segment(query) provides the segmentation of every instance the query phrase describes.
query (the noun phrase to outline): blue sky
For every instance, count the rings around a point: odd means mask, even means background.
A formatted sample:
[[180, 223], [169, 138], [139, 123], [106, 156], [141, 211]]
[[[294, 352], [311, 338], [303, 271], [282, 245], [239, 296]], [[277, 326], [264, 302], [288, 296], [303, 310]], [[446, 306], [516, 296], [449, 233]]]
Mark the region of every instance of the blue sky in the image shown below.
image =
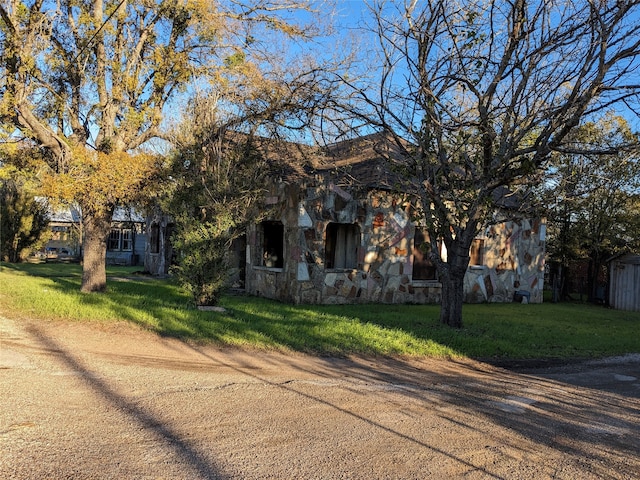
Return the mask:
[[[346, 1], [336, 0], [336, 7], [337, 15], [335, 19], [336, 25], [341, 28], [356, 34], [360, 41], [366, 41], [366, 31], [361, 28], [367, 21], [368, 13], [367, 3], [375, 2], [376, 0], [366, 2], [362, 0], [348, 0]], [[618, 104], [616, 108], [615, 112], [625, 117], [635, 131], [640, 132], [640, 116], [622, 104]], [[394, 2], [390, 0], [389, 3], [395, 3], [401, 7], [409, 1], [401, 0], [397, 0]], [[630, 22], [640, 22], [640, 10], [637, 15], [639, 18]], [[426, 0], [418, 0], [418, 6], [422, 3], [426, 3]], [[640, 68], [637, 77], [640, 80]], [[394, 14], [398, 13], [394, 6]], [[634, 82], [634, 79], [629, 80]]]

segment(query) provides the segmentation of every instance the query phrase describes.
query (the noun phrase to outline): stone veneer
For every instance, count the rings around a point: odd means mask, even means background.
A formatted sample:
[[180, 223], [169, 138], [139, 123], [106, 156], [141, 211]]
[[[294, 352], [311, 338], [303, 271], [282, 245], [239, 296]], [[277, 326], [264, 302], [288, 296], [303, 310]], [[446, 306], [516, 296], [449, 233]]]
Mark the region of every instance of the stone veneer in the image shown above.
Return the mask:
[[[399, 196], [378, 190], [351, 192], [335, 184], [318, 181], [316, 185], [299, 187], [282, 183], [269, 196], [266, 203], [274, 209], [270, 219], [282, 222], [284, 229], [284, 260], [281, 268], [260, 267], [261, 246], [257, 227], [249, 230], [247, 237], [246, 286], [248, 293], [294, 303], [318, 303], [331, 304], [354, 303], [440, 303], [442, 286], [436, 281], [414, 281], [412, 277], [413, 263], [412, 247], [415, 225], [411, 223], [405, 202]], [[545, 225], [539, 221], [511, 221], [488, 227], [481, 236], [484, 241], [484, 265], [470, 267], [465, 278], [465, 302], [512, 302], [515, 290], [527, 291], [531, 302], [541, 303], [545, 249]], [[360, 244], [357, 249], [357, 264], [355, 269], [325, 269], [325, 246], [327, 225], [332, 222], [358, 225], [360, 232]]]

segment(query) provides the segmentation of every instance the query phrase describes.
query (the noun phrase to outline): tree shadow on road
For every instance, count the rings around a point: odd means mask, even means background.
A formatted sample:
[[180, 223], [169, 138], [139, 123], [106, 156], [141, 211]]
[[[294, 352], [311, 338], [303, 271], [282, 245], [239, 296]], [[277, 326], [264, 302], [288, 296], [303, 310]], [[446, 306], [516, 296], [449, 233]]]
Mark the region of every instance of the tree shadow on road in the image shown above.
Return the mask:
[[201, 452], [159, 418], [128, 400], [121, 395], [104, 380], [96, 374], [62, 344], [57, 342], [35, 325], [31, 324], [26, 327], [26, 331], [31, 335], [46, 349], [55, 353], [58, 357], [69, 369], [81, 375], [90, 385], [92, 389], [106, 401], [128, 416], [132, 420], [142, 428], [152, 432], [159, 440], [171, 449], [180, 460], [191, 467], [197, 478], [222, 480], [228, 477]]
[[[515, 467], [540, 462], [547, 470], [537, 470], [548, 476], [568, 477], [563, 470], [569, 463], [574, 472], [588, 473], [587, 478], [625, 478], [629, 472], [640, 471], [640, 426], [636, 420], [640, 415], [640, 405], [636, 398], [571, 385], [558, 380], [514, 373], [482, 363], [468, 360], [429, 360], [383, 357], [313, 357], [306, 355], [240, 351], [224, 352], [212, 345], [199, 345], [186, 341], [167, 339], [168, 343], [194, 353], [173, 363], [171, 350], [166, 352], [167, 357], [148, 356], [143, 352], [121, 352], [105, 353], [107, 361], [118, 361], [118, 356], [126, 355], [126, 364], [137, 361], [142, 366], [150, 366], [166, 360], [170, 368], [178, 372], [182, 369], [209, 373], [234, 371], [259, 385], [267, 385], [286, 394], [284, 398], [298, 397], [307, 405], [314, 405], [347, 423], [364, 425], [381, 436], [393, 437], [410, 452], [428, 451], [429, 456], [454, 465], [467, 474], [474, 472], [486, 478], [514, 478], [505, 473], [505, 464]], [[52, 338], [45, 327], [27, 323], [27, 331], [45, 348], [54, 353], [71, 369], [85, 377], [94, 391], [144, 429], [151, 432], [175, 452], [176, 458], [191, 466], [197, 478], [226, 478], [223, 467], [212, 462], [209, 452], [168, 425], [162, 419], [124, 397], [103, 377], [64, 344]], [[480, 438], [486, 451], [479, 456], [455, 444], [449, 436], [461, 434]], [[430, 432], [416, 429], [421, 424], [414, 416], [428, 415], [447, 427], [444, 438], [431, 436]], [[384, 410], [396, 409], [398, 414], [412, 414], [414, 419], [401, 423], [380, 413]], [[300, 379], [314, 379], [316, 385], [324, 380], [335, 388], [314, 388]], [[288, 372], [289, 377], [273, 374], [280, 371]], [[344, 402], [345, 391], [351, 400]], [[486, 459], [503, 463], [495, 465]], [[304, 410], [293, 414], [303, 416]], [[374, 409], [360, 408], [365, 404]], [[310, 428], [323, 427], [311, 424]]]
[[[511, 456], [518, 452], [511, 460], [516, 464], [524, 458], [539, 458], [541, 450], [552, 453], [550, 458], [540, 458], [540, 462], [549, 462], [549, 471], [561, 476], [568, 463], [599, 478], [624, 478], [628, 472], [640, 471], [640, 424], [636, 421], [640, 416], [640, 405], [636, 399], [587, 388], [581, 388], [559, 381], [518, 374], [478, 362], [466, 360], [437, 360], [438, 372], [429, 370], [435, 361], [407, 360], [400, 358], [357, 357], [347, 358], [316, 358], [311, 369], [292, 356], [287, 366], [297, 368], [304, 373], [331, 379], [340, 378], [345, 382], [343, 389], [353, 385], [353, 391], [360, 395], [376, 395], [381, 405], [390, 403], [398, 395], [407, 397], [428, 411], [437, 411], [439, 417], [464, 430], [484, 436], [493, 448], [502, 449], [500, 455]], [[442, 447], [447, 444], [439, 438], [432, 442], [420, 432], [409, 434], [368, 414], [344, 407], [330, 396], [310, 394], [299, 387], [296, 382], [272, 382], [253, 365], [228, 363], [225, 366], [253, 378], [330, 408], [356, 420], [455, 462], [468, 472], [479, 472], [490, 478], [503, 478], [497, 471], [486, 465]], [[190, 345], [192, 349], [211, 361], [220, 364], [220, 359], [211, 355], [207, 348]], [[501, 427], [514, 433], [507, 438], [500, 436], [500, 428], [486, 429], [487, 424]], [[553, 466], [552, 462], [562, 458], [563, 463]]]

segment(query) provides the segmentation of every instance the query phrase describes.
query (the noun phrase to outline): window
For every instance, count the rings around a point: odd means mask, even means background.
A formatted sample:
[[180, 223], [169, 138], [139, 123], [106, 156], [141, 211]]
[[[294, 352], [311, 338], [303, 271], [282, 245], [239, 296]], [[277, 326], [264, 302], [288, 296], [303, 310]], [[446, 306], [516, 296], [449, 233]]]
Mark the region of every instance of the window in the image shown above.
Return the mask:
[[283, 251], [283, 246], [284, 228], [282, 222], [266, 221], [260, 224], [259, 232], [261, 249], [260, 248], [261, 255], [258, 259], [258, 265], [264, 266], [270, 268], [282, 268], [284, 256]]
[[470, 261], [469, 266], [482, 266], [484, 263], [484, 239], [474, 239], [471, 246], [470, 251]]
[[326, 228], [325, 251], [325, 262], [326, 268], [333, 269], [353, 269], [357, 267], [357, 254], [360, 243], [360, 230], [357, 224], [351, 224], [329, 223]]
[[69, 238], [69, 234], [70, 228], [66, 226], [54, 226], [51, 228], [52, 234], [51, 239], [54, 240], [63, 241], [67, 241]]
[[437, 271], [435, 265], [429, 257], [431, 248], [431, 244], [429, 240], [429, 236], [427, 232], [420, 229], [416, 228], [414, 233], [413, 256], [413, 280], [421, 280], [425, 281], [432, 280], [437, 280]]
[[121, 232], [121, 250], [126, 251], [131, 251], [132, 249], [133, 243], [132, 238], [133, 238], [131, 229], [122, 229]]
[[132, 235], [132, 230], [128, 229], [112, 228], [109, 235], [107, 243], [107, 249], [111, 251], [131, 251], [133, 246]]
[[107, 249], [111, 251], [120, 249], [120, 229], [111, 229], [110, 233], [108, 238]]

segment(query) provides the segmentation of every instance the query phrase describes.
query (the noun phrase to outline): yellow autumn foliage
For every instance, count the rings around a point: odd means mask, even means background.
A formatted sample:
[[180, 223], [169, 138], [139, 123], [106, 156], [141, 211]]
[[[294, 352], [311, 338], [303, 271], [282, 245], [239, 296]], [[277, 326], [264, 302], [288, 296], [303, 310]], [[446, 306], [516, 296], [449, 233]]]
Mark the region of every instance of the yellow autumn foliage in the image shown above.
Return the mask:
[[144, 153], [132, 154], [125, 152], [113, 152], [108, 154], [101, 152], [92, 152], [77, 146], [73, 150], [73, 157], [69, 164], [68, 172], [62, 173], [57, 173], [50, 171], [44, 174], [42, 180], [43, 192], [46, 196], [68, 202], [76, 201], [86, 207], [98, 209], [104, 206], [122, 204], [134, 200], [148, 184], [157, 168], [158, 162], [157, 156]]

